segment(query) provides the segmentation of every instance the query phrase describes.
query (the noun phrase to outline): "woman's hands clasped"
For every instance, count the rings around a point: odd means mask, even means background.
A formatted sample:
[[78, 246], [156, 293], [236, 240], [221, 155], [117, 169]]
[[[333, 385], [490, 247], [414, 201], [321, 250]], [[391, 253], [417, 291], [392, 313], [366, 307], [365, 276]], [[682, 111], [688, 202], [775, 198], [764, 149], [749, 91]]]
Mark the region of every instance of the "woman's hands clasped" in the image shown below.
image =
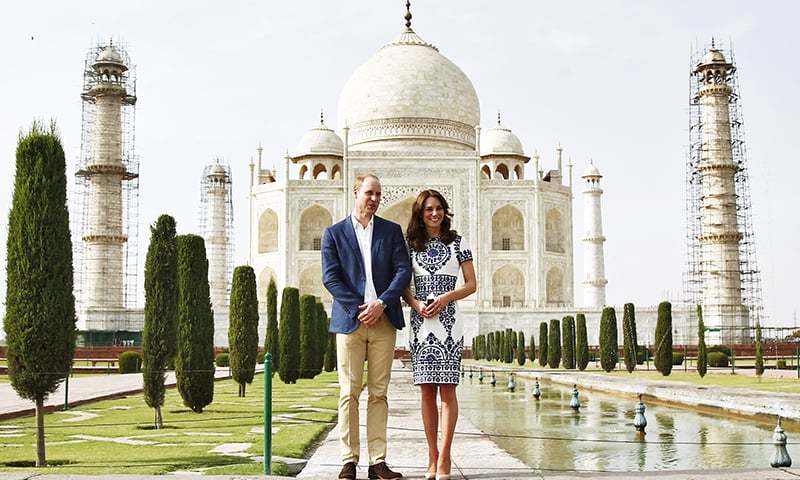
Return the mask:
[[434, 298], [430, 304], [426, 305], [425, 301], [419, 300], [415, 300], [412, 306], [417, 312], [419, 314], [425, 318], [432, 318], [438, 316], [441, 311], [450, 303], [449, 298], [449, 293], [445, 293]]

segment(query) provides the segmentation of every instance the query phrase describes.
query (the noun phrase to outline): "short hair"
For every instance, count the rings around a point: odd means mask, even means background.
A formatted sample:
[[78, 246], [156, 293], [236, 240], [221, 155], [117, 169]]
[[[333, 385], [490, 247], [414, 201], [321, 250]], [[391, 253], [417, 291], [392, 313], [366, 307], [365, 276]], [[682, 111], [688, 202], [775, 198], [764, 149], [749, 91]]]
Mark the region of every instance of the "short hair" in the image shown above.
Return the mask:
[[380, 184], [380, 180], [375, 174], [370, 173], [361, 175], [356, 176], [355, 181], [353, 185], [353, 191], [354, 193], [359, 190], [366, 179], [371, 178], [379, 182]]

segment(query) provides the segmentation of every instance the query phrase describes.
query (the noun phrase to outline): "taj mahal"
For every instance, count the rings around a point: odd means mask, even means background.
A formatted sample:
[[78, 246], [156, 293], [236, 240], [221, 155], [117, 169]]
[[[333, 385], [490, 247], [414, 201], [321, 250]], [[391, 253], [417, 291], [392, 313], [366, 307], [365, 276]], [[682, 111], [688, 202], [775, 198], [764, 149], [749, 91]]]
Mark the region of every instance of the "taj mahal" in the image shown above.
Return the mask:
[[[460, 303], [467, 320], [466, 340], [488, 329], [510, 327], [533, 332], [540, 322], [575, 312], [573, 223], [572, 206], [574, 193], [582, 194], [587, 206], [582, 249], [586, 275], [580, 283], [584, 291], [586, 317], [597, 317], [605, 302], [605, 287], [601, 209], [600, 170], [589, 163], [579, 179], [573, 179], [573, 164], [565, 165], [560, 145], [549, 161], [529, 152], [498, 115], [496, 125], [480, 126], [480, 99], [468, 76], [433, 45], [413, 31], [409, 14], [403, 31], [354, 71], [342, 89], [338, 101], [338, 130], [332, 129], [321, 115], [318, 125], [303, 133], [295, 149], [286, 156], [283, 179], [275, 171], [262, 168], [262, 152], [259, 148], [251, 182], [250, 261], [257, 274], [260, 300], [264, 300], [271, 277], [279, 288], [298, 285], [302, 294], [312, 294], [330, 303], [330, 296], [321, 283], [320, 245], [324, 229], [350, 213], [353, 207], [352, 184], [357, 176], [372, 172], [381, 179], [383, 194], [378, 215], [400, 224], [405, 230], [417, 192], [429, 187], [444, 193], [454, 214], [453, 225], [473, 246], [478, 283], [478, 292]], [[525, 165], [532, 163], [534, 175], [525, 175]], [[289, 170], [298, 172], [287, 179]]]

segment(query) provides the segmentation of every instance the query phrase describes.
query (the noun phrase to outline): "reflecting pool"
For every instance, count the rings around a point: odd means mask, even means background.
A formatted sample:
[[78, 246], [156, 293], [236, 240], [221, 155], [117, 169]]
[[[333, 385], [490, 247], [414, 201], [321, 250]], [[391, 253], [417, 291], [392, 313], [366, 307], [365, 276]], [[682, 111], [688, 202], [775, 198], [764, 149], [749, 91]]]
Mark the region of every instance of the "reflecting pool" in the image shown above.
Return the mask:
[[[481, 384], [476, 375], [471, 380], [465, 375], [458, 390], [460, 412], [486, 433], [502, 433], [509, 437], [492, 437], [498, 445], [531, 467], [536, 469], [614, 471], [750, 468], [769, 468], [769, 460], [773, 452], [771, 425], [676, 407], [652, 404], [646, 401], [647, 434], [639, 435], [633, 427], [635, 399], [578, 389], [581, 407], [577, 413], [569, 407], [573, 388], [542, 380], [540, 401], [533, 397], [534, 380], [518, 378], [515, 393], [507, 392], [507, 373], [497, 373], [497, 386], [491, 387], [488, 376]], [[800, 460], [800, 431], [784, 425], [789, 441], [789, 452], [795, 464]]]

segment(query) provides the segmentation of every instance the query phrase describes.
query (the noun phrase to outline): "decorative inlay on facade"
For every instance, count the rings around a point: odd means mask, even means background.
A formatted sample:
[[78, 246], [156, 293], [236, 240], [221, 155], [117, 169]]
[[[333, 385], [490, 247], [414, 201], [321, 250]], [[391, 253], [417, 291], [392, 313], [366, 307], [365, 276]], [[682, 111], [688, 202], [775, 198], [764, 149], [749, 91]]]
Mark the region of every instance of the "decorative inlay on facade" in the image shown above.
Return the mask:
[[[381, 202], [383, 206], [389, 206], [395, 202], [410, 197], [415, 197], [420, 192], [422, 187], [418, 184], [414, 185], [388, 185], [382, 186], [382, 198]], [[425, 189], [433, 189], [442, 193], [449, 203], [453, 201], [453, 187], [450, 185], [425, 185]]]
[[456, 150], [434, 151], [395, 151], [391, 150], [383, 151], [369, 151], [351, 150], [347, 153], [349, 158], [362, 157], [400, 157], [408, 159], [423, 160], [426, 158], [431, 158], [450, 157], [454, 158], [463, 157], [477, 157], [477, 152], [473, 151], [460, 151]]
[[439, 140], [450, 140], [465, 144], [471, 147], [475, 146], [475, 127], [445, 119], [410, 117], [392, 118], [366, 121], [350, 126], [349, 137], [349, 145], [356, 145], [363, 142], [386, 139], [407, 137], [420, 138], [427, 138]]
[[500, 200], [492, 199], [490, 202], [490, 212], [492, 213], [496, 212], [500, 208], [507, 206], [512, 206], [524, 213], [526, 212], [526, 206], [527, 202], [524, 200]]

